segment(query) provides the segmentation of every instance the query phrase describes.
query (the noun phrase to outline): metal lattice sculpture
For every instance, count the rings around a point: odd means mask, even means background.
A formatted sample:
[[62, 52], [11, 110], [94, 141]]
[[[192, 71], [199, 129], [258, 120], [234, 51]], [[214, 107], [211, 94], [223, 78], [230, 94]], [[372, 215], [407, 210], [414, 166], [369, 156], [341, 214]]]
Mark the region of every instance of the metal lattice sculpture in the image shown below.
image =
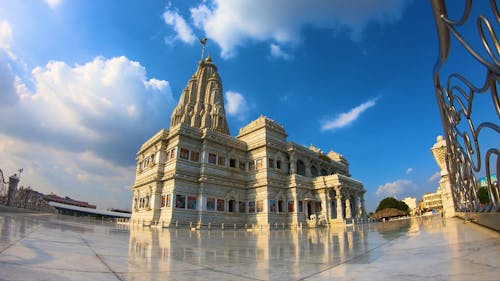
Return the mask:
[[[465, 0], [463, 13], [457, 21], [448, 17], [446, 3], [442, 0], [431, 0], [439, 41], [439, 55], [433, 71], [435, 92], [440, 112], [447, 146], [446, 162], [452, 187], [453, 200], [458, 211], [480, 211], [480, 204], [478, 198], [478, 185], [476, 177], [482, 174], [486, 176], [488, 193], [493, 207], [498, 211], [500, 202], [498, 182], [493, 180], [491, 176], [497, 173], [500, 167], [499, 144], [500, 128], [499, 124], [500, 114], [500, 106], [497, 88], [500, 72], [500, 47], [495, 30], [500, 26], [500, 18], [497, 4], [495, 0], [490, 1], [491, 11], [494, 19], [490, 20], [483, 14], [479, 14], [476, 18], [472, 16], [472, 0]], [[485, 72], [483, 85], [478, 86], [473, 84], [469, 78], [462, 74], [454, 73], [442, 75], [450, 53], [450, 40], [456, 40], [458, 46], [466, 51], [481, 67]], [[491, 105], [493, 120], [473, 120], [473, 114], [486, 109], [477, 106], [477, 99], [488, 99], [488, 104]], [[479, 42], [469, 40], [460, 32], [465, 24], [476, 20]], [[493, 136], [493, 145], [481, 145], [485, 135]]]

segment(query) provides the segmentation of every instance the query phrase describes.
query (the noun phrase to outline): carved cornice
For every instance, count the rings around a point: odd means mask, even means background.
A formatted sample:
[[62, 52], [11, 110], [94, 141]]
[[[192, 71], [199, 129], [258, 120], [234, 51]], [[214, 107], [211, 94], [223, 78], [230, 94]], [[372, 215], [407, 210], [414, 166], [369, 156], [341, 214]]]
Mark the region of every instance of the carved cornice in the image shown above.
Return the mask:
[[159, 141], [163, 140], [167, 140], [169, 135], [169, 131], [165, 129], [162, 129], [154, 135], [149, 139], [142, 145], [137, 153], [137, 157], [138, 156], [143, 152], [151, 147], [156, 143]]
[[239, 130], [238, 138], [242, 137], [262, 128], [266, 128], [271, 130], [281, 135], [286, 139], [287, 135], [284, 126], [269, 118], [265, 116], [261, 115], [261, 116], [244, 127]]
[[238, 149], [242, 151], [246, 151], [247, 149], [247, 145], [246, 143], [242, 141], [216, 131], [208, 129], [204, 129], [201, 138], [204, 139], [212, 141], [226, 146], [230, 146], [234, 148]]
[[366, 192], [361, 182], [340, 174], [335, 174], [333, 175], [316, 177], [314, 180], [314, 187], [317, 189], [329, 188], [333, 188], [336, 190], [342, 190], [346, 189], [351, 190], [358, 192]]

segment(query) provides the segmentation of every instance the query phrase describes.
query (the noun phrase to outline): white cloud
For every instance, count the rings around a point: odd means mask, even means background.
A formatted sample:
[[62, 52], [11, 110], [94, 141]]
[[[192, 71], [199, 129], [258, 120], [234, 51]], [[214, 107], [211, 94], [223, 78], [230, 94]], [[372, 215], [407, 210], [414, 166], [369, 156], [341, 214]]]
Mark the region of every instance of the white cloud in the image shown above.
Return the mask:
[[5, 51], [9, 50], [13, 40], [12, 35], [12, 29], [8, 21], [0, 21], [0, 49], [4, 50]]
[[45, 0], [46, 4], [52, 9], [55, 9], [64, 1], [60, 0]]
[[[130, 61], [124, 56], [108, 59], [97, 57], [92, 61], [72, 67], [60, 61], [49, 62], [45, 67], [36, 67], [32, 72], [33, 79], [36, 89], [34, 93], [24, 95], [19, 105], [24, 111], [24, 118], [32, 120], [31, 125], [48, 134], [53, 133], [75, 137], [79, 137], [86, 141], [104, 141], [112, 137], [112, 130], [118, 119], [125, 121], [130, 117], [131, 108], [136, 107], [136, 113], [146, 119], [151, 112], [151, 101], [163, 99], [164, 104], [171, 101], [171, 93], [166, 81], [154, 80], [147, 80], [145, 76], [145, 69], [138, 62]], [[133, 120], [128, 120], [127, 122], [119, 125], [124, 126]]]
[[[123, 57], [109, 58], [98, 57], [81, 65], [71, 66], [61, 61], [52, 61], [43, 66], [35, 67], [28, 78], [32, 86], [28, 87], [15, 70], [0, 60], [0, 96], [2, 100], [0, 114], [1, 125], [0, 130], [0, 168], [8, 173], [24, 167], [21, 185], [28, 185], [43, 192], [53, 192], [97, 203], [102, 207], [117, 207], [130, 208], [130, 192], [124, 192], [124, 188], [132, 185], [135, 174], [135, 154], [141, 143], [169, 123], [164, 111], [174, 104], [168, 81], [147, 77], [145, 68], [139, 63]], [[15, 98], [10, 100], [9, 106], [5, 106], [5, 89], [10, 89]]]
[[227, 91], [225, 95], [225, 106], [227, 113], [231, 116], [235, 116], [239, 121], [243, 121], [246, 119], [249, 108], [248, 104], [243, 95], [237, 92], [229, 91]]
[[322, 131], [334, 130], [345, 127], [353, 123], [357, 119], [358, 119], [361, 114], [368, 109], [376, 105], [376, 99], [372, 99], [354, 108], [347, 112], [339, 114], [336, 118], [332, 120], [328, 120], [324, 122], [321, 127]]
[[153, 78], [149, 80], [144, 82], [145, 85], [148, 90], [154, 90], [161, 91], [165, 90], [169, 86], [168, 82], [164, 80], [160, 80]]
[[413, 167], [412, 169], [411, 167], [406, 170], [406, 175], [408, 175], [412, 173], [413, 171]]
[[270, 51], [271, 57], [276, 58], [287, 60], [293, 59], [291, 55], [284, 52], [279, 45], [272, 43], [270, 46]]
[[398, 179], [398, 180], [391, 182], [385, 184], [378, 187], [376, 193], [377, 196], [397, 196], [395, 195], [400, 194], [403, 192], [407, 189], [411, 188], [414, 189], [415, 185], [412, 181], [404, 179]]
[[169, 10], [167, 6], [167, 8], [163, 15], [164, 22], [168, 25], [172, 26], [176, 34], [175, 39], [181, 40], [183, 42], [190, 44], [194, 43], [196, 41], [196, 37], [193, 32], [192, 28], [188, 25], [184, 19], [177, 11]]
[[437, 180], [441, 178], [441, 176], [440, 172], [435, 172], [430, 178], [429, 176], [428, 182], [435, 182]]
[[237, 47], [244, 45], [250, 40], [259, 41], [273, 41], [281, 44], [299, 42], [301, 29], [306, 26], [331, 29], [337, 32], [344, 31], [348, 33], [353, 40], [360, 40], [364, 29], [371, 23], [385, 24], [393, 22], [401, 18], [403, 10], [409, 1], [395, 0], [385, 0], [375, 1], [369, 0], [347, 1], [315, 0], [302, 0], [298, 1], [280, 0], [269, 1], [265, 0], [244, 0], [240, 1], [228, 0], [215, 0], [211, 1], [205, 1], [190, 10], [192, 19], [195, 26], [203, 31], [207, 37], [216, 42], [221, 47], [221, 57], [228, 58], [235, 56]]

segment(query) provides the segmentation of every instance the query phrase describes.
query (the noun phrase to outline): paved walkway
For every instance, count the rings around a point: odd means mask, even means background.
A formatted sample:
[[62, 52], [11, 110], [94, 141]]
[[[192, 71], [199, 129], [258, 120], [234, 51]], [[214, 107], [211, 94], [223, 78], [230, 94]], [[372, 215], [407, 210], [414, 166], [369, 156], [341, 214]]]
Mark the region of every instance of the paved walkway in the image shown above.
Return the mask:
[[440, 217], [374, 224], [352, 227], [294, 231], [285, 230], [259, 231], [230, 230], [192, 231], [184, 229], [163, 230], [119, 227], [66, 217], [4, 213], [0, 213], [0, 280], [500, 280], [500, 234], [496, 232], [471, 223], [465, 224], [459, 219], [449, 219], [444, 224]]

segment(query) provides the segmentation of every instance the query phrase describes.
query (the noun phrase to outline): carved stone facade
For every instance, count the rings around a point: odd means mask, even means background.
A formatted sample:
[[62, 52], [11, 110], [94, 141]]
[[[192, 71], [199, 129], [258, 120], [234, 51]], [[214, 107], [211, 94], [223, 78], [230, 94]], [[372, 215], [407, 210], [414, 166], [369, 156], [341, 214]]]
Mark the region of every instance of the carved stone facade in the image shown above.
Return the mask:
[[316, 226], [320, 224], [343, 223], [366, 217], [363, 195], [366, 191], [360, 182], [350, 178], [347, 160], [341, 155], [332, 151], [326, 154], [312, 145], [308, 148], [288, 141], [284, 127], [263, 115], [241, 129], [236, 137], [230, 136], [226, 118], [222, 93], [222, 84], [216, 68], [209, 57], [199, 63], [196, 71], [183, 91], [178, 105], [172, 113], [170, 130], [161, 130], [143, 144], [137, 154], [136, 180], [132, 188], [133, 195], [131, 224], [160, 225], [167, 226], [179, 224], [201, 227], [216, 224], [259, 226], [272, 224]]

